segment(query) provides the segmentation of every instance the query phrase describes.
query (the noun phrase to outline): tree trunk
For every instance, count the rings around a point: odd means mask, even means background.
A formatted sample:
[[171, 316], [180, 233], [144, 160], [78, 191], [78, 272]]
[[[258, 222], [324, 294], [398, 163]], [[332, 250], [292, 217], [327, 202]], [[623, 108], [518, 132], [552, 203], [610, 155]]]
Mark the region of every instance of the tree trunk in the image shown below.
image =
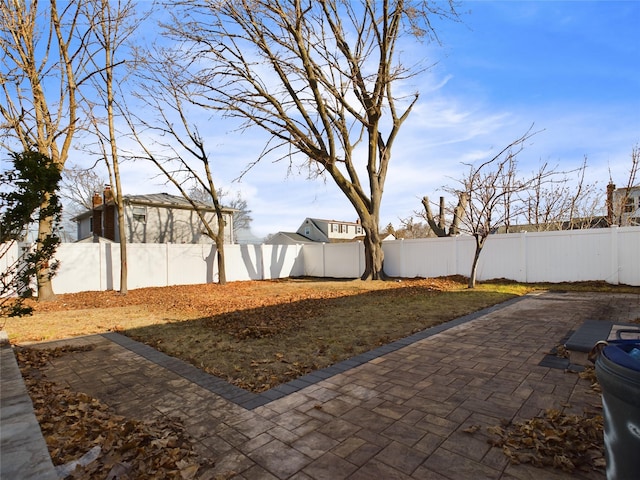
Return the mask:
[[382, 241], [376, 227], [372, 228], [363, 224], [363, 228], [366, 234], [363, 242], [365, 249], [365, 268], [361, 278], [363, 280], [383, 280], [387, 278], [386, 274], [384, 272], [383, 267], [384, 253], [382, 249]]
[[[52, 273], [49, 267], [49, 261], [47, 260], [37, 265], [36, 279], [37, 285], [37, 298], [39, 302], [53, 301], [56, 297], [51, 282]], [[41, 250], [45, 239], [52, 234], [52, 230], [53, 218], [51, 217], [39, 218], [38, 239], [36, 243], [36, 248], [39, 252]], [[40, 208], [43, 210], [48, 207], [48, 194]]]
[[468, 288], [472, 289], [475, 288], [476, 282], [477, 272], [477, 268], [481, 252], [484, 245], [485, 238], [479, 237], [477, 234], [475, 237], [475, 242], [476, 246], [473, 260], [469, 279], [468, 284]]
[[127, 244], [123, 201], [120, 191], [119, 172], [116, 176], [117, 202], [117, 206], [119, 239], [120, 261], [120, 286], [119, 293], [125, 296], [128, 292]]
[[428, 224], [437, 237], [444, 237], [448, 236], [444, 227], [444, 210], [442, 201], [443, 197], [441, 197], [440, 213], [440, 217], [439, 222], [436, 222], [432, 211], [430, 205], [428, 197], [424, 196], [422, 200], [422, 203], [425, 209]]
[[227, 281], [226, 276], [226, 272], [224, 248], [224, 231], [225, 223], [219, 206], [216, 199], [216, 206], [217, 204], [216, 213], [218, 221], [218, 230], [215, 237], [217, 259], [218, 261], [218, 285], [226, 285]]
[[115, 195], [115, 204], [117, 212], [120, 259], [120, 286], [119, 293], [125, 296], [128, 292], [127, 242], [125, 225], [124, 206], [121, 181], [119, 167], [119, 160], [117, 148], [116, 133], [114, 122], [114, 106], [113, 77], [112, 52], [111, 48], [105, 48], [107, 69], [106, 74], [107, 108], [110, 151], [115, 183], [116, 194]]

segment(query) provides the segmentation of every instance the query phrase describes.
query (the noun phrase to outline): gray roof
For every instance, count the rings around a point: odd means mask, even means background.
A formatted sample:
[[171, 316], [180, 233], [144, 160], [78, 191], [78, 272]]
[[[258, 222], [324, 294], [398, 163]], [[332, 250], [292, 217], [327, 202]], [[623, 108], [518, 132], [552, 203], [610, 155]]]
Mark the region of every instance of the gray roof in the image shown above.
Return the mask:
[[[174, 208], [189, 209], [193, 209], [192, 205], [183, 197], [166, 193], [158, 193], [156, 194], [132, 195], [124, 195], [123, 198], [125, 204], [141, 205], [157, 207]], [[214, 205], [209, 202], [205, 202], [195, 201], [196, 205], [205, 210], [210, 211], [215, 211]], [[93, 210], [87, 210], [75, 216], [70, 220], [78, 221], [84, 218], [91, 216]], [[236, 210], [231, 208], [222, 207], [222, 211], [229, 214], [233, 214]], [[96, 209], [101, 209], [104, 204], [100, 204]]]
[[278, 232], [273, 236], [283, 236], [289, 238], [292, 242], [297, 243], [318, 243], [302, 235], [295, 232]]
[[358, 220], [354, 221], [339, 220], [331, 219], [323, 219], [311, 217], [308, 217], [308, 219], [315, 222], [332, 223], [337, 223], [353, 225], [359, 225], [360, 223]]
[[[124, 195], [123, 198], [125, 203], [132, 204], [136, 204], [152, 206], [157, 206], [192, 209], [192, 204], [182, 196], [174, 195], [162, 192], [164, 193], [136, 195]], [[215, 210], [213, 203], [207, 202], [195, 201], [194, 203], [199, 207], [211, 210]], [[233, 212], [234, 209], [223, 207], [222, 210], [228, 212]]]

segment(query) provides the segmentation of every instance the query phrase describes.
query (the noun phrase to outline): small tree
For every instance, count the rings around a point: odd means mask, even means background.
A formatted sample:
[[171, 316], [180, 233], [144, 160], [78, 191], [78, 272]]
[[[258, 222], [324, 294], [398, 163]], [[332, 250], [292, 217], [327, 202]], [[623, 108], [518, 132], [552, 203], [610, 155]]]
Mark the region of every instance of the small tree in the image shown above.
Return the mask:
[[462, 187], [444, 189], [456, 196], [459, 200], [459, 205], [464, 205], [464, 213], [460, 218], [460, 226], [462, 231], [473, 236], [475, 241], [475, 249], [468, 284], [469, 288], [475, 288], [478, 262], [483, 248], [489, 235], [496, 232], [498, 226], [508, 226], [511, 220], [519, 216], [522, 212], [522, 204], [518, 200], [517, 194], [528, 189], [534, 179], [517, 179], [517, 157], [524, 147], [525, 142], [535, 134], [530, 131], [507, 146], [491, 159], [476, 166], [468, 164], [468, 172], [459, 183]]
[[[225, 221], [212, 173], [212, 160], [197, 126], [190, 121], [188, 108], [191, 95], [188, 84], [184, 83], [181, 69], [165, 51], [158, 50], [155, 56], [150, 52], [146, 53], [145, 69], [140, 69], [137, 73], [139, 81], [139, 92], [136, 96], [147, 107], [156, 113], [156, 119], [128, 113], [127, 120], [133, 136], [143, 152], [134, 158], [150, 161], [160, 170], [167, 181], [173, 184], [190, 204], [198, 216], [208, 236], [215, 241], [218, 266], [218, 280], [221, 285], [226, 284], [226, 276], [224, 248]], [[215, 208], [217, 226], [212, 226], [205, 216], [204, 206], [189, 194], [189, 183], [206, 195]], [[158, 133], [157, 141], [151, 142], [140, 134], [141, 130]]]
[[[61, 206], [55, 193], [60, 179], [60, 173], [56, 164], [41, 153], [33, 151], [11, 154], [13, 168], [0, 174], [0, 257], [9, 260], [7, 269], [0, 273], [0, 316], [14, 316], [27, 314], [31, 311], [30, 307], [25, 307], [21, 299], [32, 294], [32, 281], [40, 271], [46, 268], [50, 276], [54, 275], [58, 263], [51, 261], [59, 242], [55, 227], [47, 236], [38, 236], [36, 247], [27, 251], [22, 257], [7, 259], [11, 246], [22, 239], [28, 226], [45, 218], [52, 218], [54, 227], [59, 224], [61, 216]], [[42, 208], [43, 203], [47, 208]]]
[[[116, 67], [121, 66], [120, 70], [124, 70], [124, 61], [120, 59], [120, 51], [140, 23], [136, 9], [136, 3], [130, 0], [123, 0], [116, 2], [108, 0], [84, 0], [85, 4], [84, 14], [89, 25], [91, 41], [95, 43], [97, 51], [91, 58], [91, 63], [97, 73], [91, 80], [99, 101], [91, 104], [89, 115], [97, 138], [101, 156], [104, 160], [109, 172], [110, 182], [115, 188], [113, 199], [117, 215], [120, 258], [120, 281], [119, 294], [126, 295], [128, 291], [128, 272], [123, 192], [120, 171], [118, 140], [120, 134], [116, 129], [115, 121], [119, 111], [117, 100], [118, 87], [125, 75], [117, 75]], [[100, 121], [98, 111], [100, 107], [107, 121]]]

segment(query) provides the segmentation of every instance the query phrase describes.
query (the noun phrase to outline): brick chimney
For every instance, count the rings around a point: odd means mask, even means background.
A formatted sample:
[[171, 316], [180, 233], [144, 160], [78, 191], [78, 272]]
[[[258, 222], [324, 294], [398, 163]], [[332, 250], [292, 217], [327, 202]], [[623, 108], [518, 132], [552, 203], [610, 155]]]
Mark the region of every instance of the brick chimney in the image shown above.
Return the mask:
[[103, 195], [103, 200], [105, 204], [109, 203], [109, 202], [114, 200], [113, 192], [110, 185], [106, 184], [104, 188]]
[[613, 225], [615, 220], [614, 215], [614, 203], [613, 194], [616, 188], [615, 183], [614, 185], [611, 181], [607, 186], [606, 206], [607, 212], [607, 222], [609, 226]]
[[110, 185], [105, 185], [103, 196], [104, 201], [103, 222], [103, 234], [104, 238], [115, 241], [115, 216], [116, 212], [113, 193]]
[[92, 212], [92, 232], [94, 236], [102, 236], [102, 209], [100, 208], [102, 205], [102, 196], [100, 193], [96, 192], [93, 197], [92, 202], [93, 207]]

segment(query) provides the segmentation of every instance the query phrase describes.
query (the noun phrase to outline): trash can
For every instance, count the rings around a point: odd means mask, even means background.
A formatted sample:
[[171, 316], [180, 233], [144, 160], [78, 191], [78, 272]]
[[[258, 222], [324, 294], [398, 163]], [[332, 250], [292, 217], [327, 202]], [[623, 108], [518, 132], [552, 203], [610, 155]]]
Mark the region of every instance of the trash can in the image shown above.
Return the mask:
[[640, 340], [617, 340], [608, 342], [595, 362], [595, 371], [602, 390], [605, 454], [607, 465], [606, 472], [608, 480], [640, 480]]

